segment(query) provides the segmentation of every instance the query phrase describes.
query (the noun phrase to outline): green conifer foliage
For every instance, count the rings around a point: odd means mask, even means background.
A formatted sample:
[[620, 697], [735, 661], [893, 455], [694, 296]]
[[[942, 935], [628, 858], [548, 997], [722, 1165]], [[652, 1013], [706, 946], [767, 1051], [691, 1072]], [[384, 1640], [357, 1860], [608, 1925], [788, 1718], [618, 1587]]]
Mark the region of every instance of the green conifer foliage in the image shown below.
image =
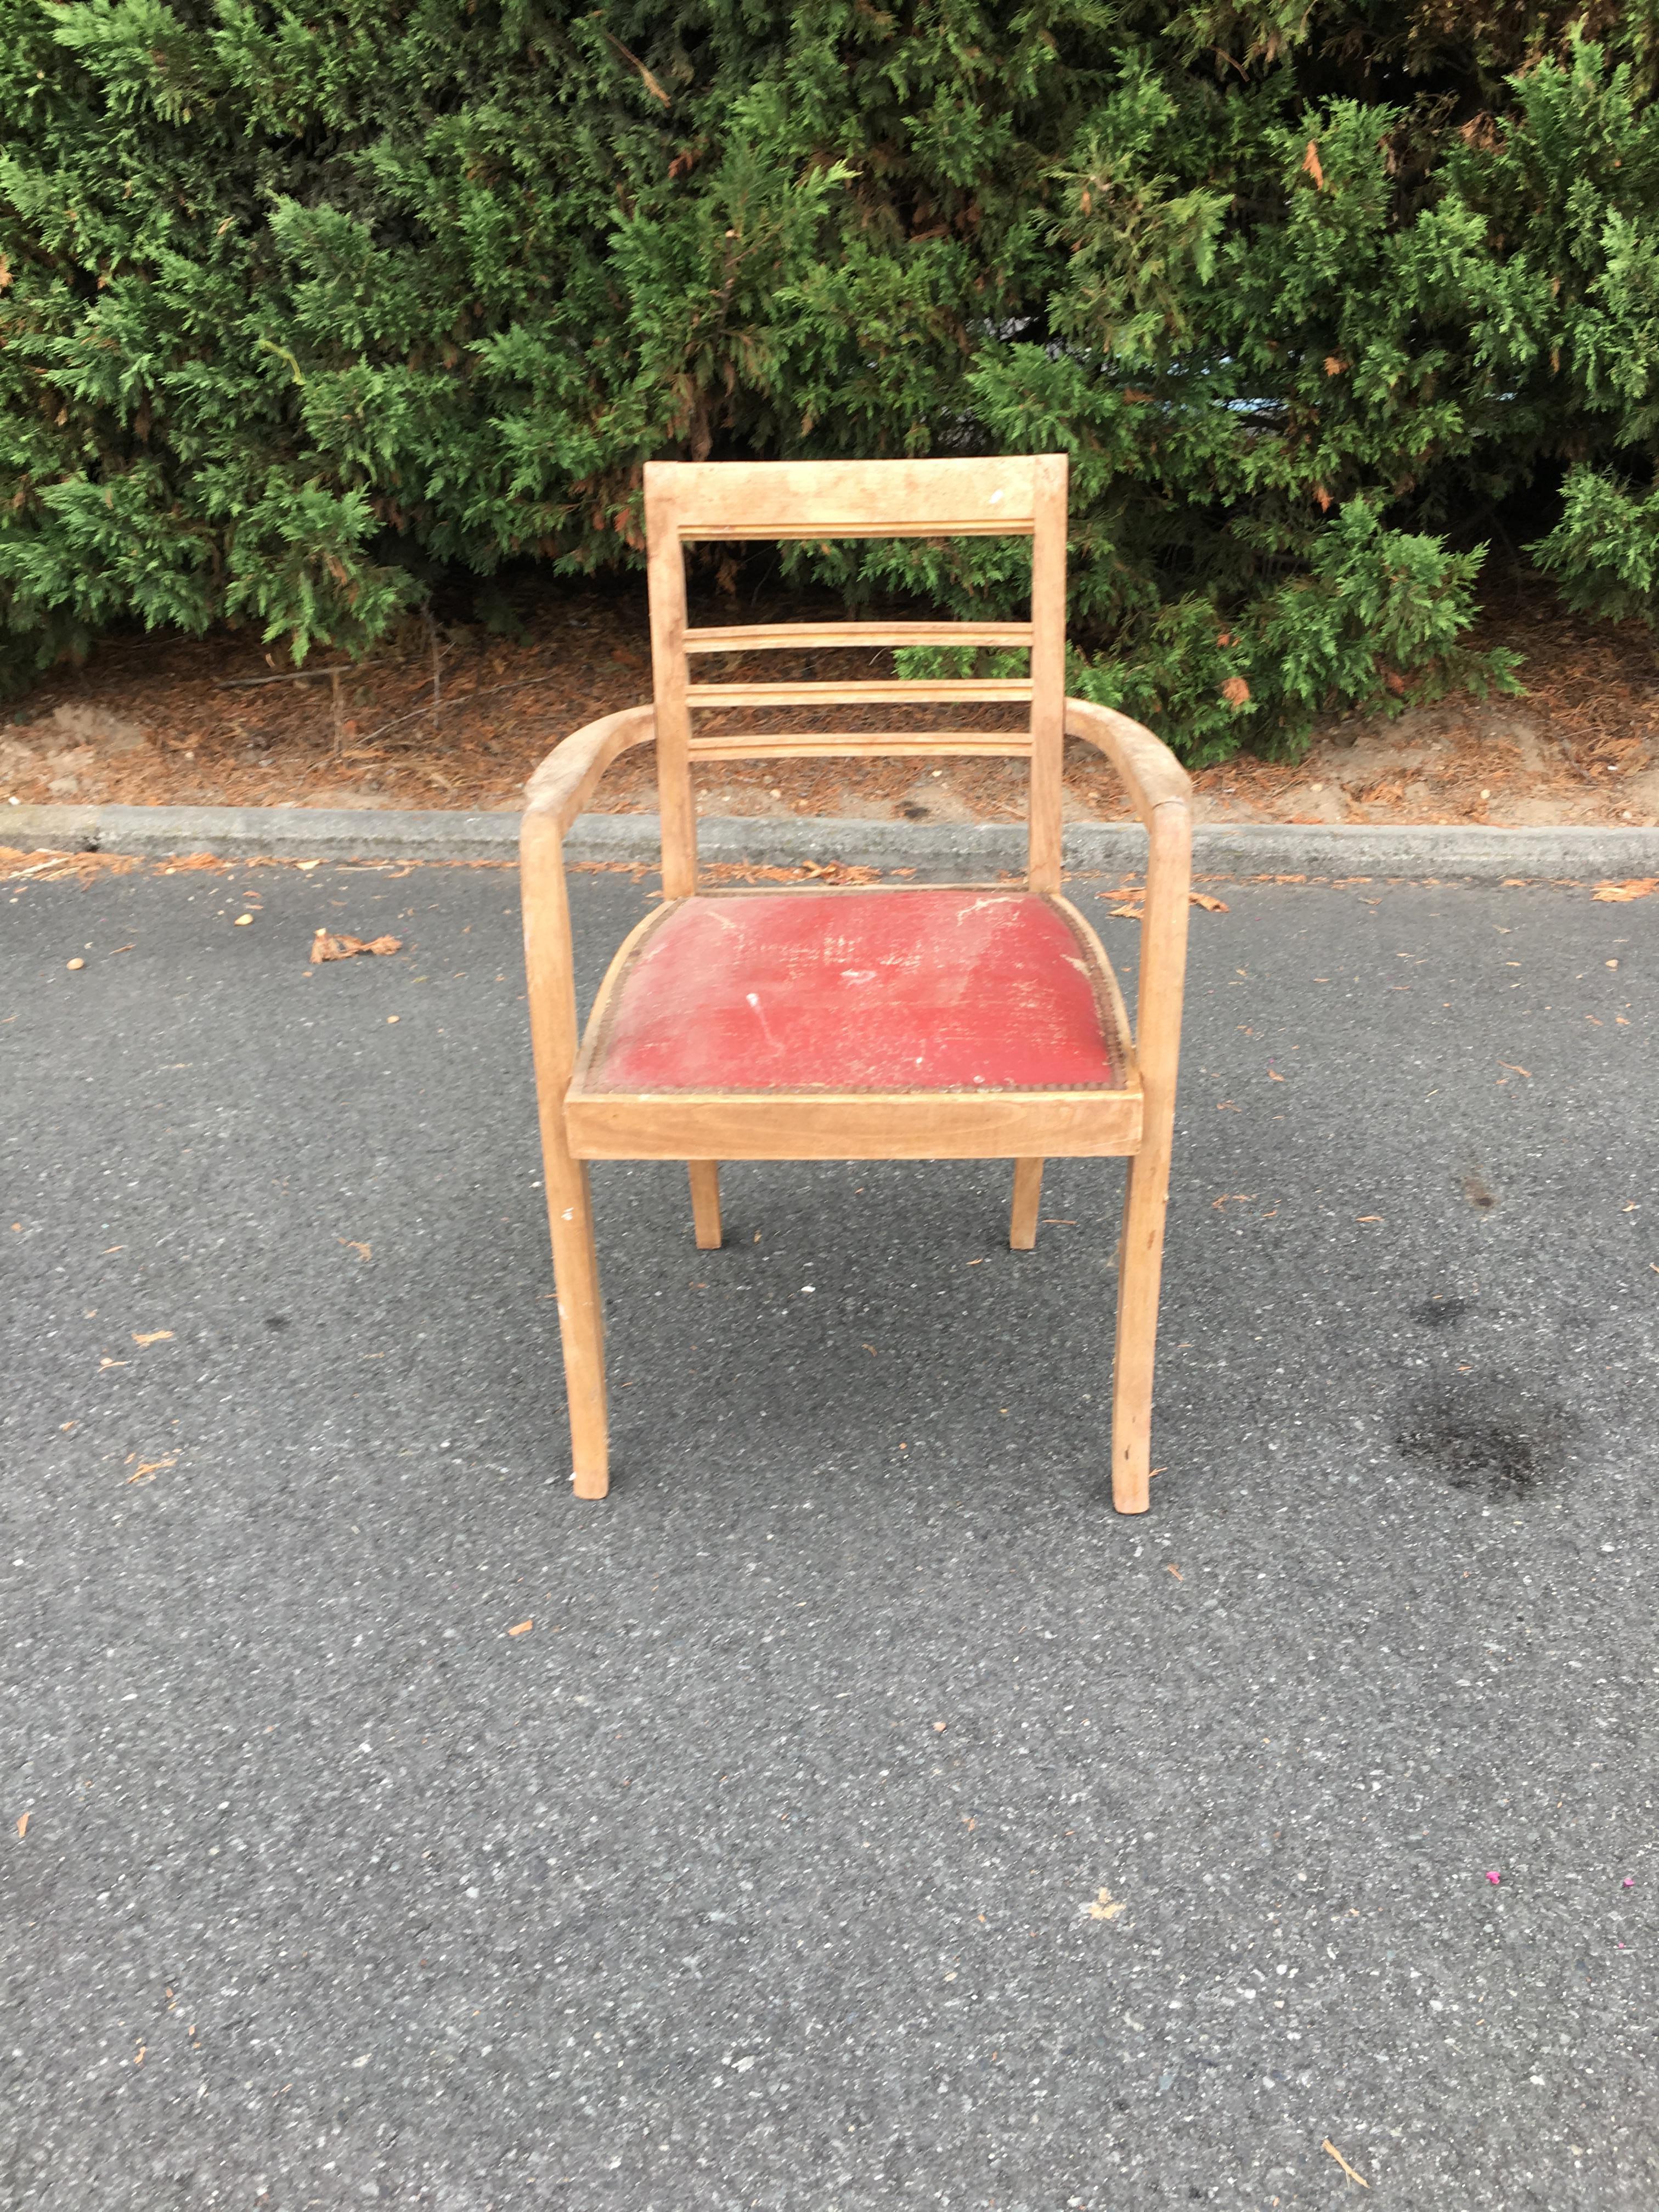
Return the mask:
[[[638, 560], [641, 465], [653, 456], [828, 456], [1064, 449], [1073, 456], [1074, 686], [1146, 717], [1195, 762], [1299, 743], [1318, 712], [1464, 684], [1513, 686], [1511, 656], [1469, 651], [1484, 514], [1520, 488], [1565, 479], [1561, 520], [1539, 548], [1576, 605], [1616, 615], [1659, 605], [1659, 149], [1654, 33], [1646, 9], [1240, 0], [993, 0], [613, 1], [599, 10], [503, 0], [0, 0], [0, 680], [15, 685], [120, 617], [191, 629], [239, 621], [289, 650], [366, 649], [450, 562], [482, 574], [526, 556], [571, 574]], [[791, 560], [858, 599], [902, 588], [962, 611], [1012, 608], [1026, 568], [1018, 545], [901, 543], [794, 550]]]

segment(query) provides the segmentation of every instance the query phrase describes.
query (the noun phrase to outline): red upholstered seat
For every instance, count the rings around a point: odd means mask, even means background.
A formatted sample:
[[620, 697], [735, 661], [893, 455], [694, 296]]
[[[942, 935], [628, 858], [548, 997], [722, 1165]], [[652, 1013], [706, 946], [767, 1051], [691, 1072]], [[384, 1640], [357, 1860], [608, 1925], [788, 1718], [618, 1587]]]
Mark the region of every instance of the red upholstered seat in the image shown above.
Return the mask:
[[1093, 938], [1061, 901], [1023, 891], [951, 887], [793, 891], [702, 896], [674, 903], [627, 957], [590, 1040], [580, 1081], [588, 1093], [1054, 1090], [1121, 1089], [1126, 1062], [1109, 974]]

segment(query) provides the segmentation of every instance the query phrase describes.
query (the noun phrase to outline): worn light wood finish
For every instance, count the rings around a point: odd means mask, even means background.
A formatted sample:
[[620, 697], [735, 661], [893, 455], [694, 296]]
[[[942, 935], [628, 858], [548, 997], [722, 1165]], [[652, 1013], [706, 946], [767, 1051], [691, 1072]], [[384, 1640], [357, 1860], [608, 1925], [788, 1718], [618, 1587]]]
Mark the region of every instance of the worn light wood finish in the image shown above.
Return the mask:
[[955, 702], [1023, 703], [1033, 698], [1033, 686], [1024, 678], [923, 680], [875, 679], [861, 682], [811, 681], [696, 684], [688, 686], [688, 697], [693, 707], [728, 707], [771, 705], [812, 706], [853, 703], [936, 703]]
[[1142, 823], [1151, 830], [1156, 810], [1164, 805], [1190, 805], [1191, 780], [1171, 752], [1150, 732], [1115, 710], [1074, 699], [1065, 701], [1065, 732], [1092, 744], [1111, 761]]
[[1127, 1172], [1121, 1262], [1114, 1378], [1113, 1486], [1115, 1505], [1124, 1513], [1144, 1512], [1149, 1504], [1151, 1417], [1163, 1249], [1172, 1143], [1189, 907], [1191, 849], [1190, 780], [1170, 750], [1142, 726], [1112, 709], [1069, 699], [1065, 708], [1066, 733], [1091, 742], [1111, 761], [1149, 835], [1149, 864], [1142, 927], [1136, 1048], [1145, 1099], [1143, 1137]]
[[695, 887], [696, 866], [696, 818], [689, 748], [691, 732], [687, 659], [683, 647], [687, 622], [684, 550], [673, 503], [660, 486], [660, 472], [646, 471], [648, 588], [664, 891], [668, 897], [688, 896]]
[[897, 622], [888, 623], [790, 623], [692, 629], [686, 632], [685, 650], [691, 654], [817, 648], [839, 650], [926, 646], [1024, 648], [1032, 643], [1033, 629], [1029, 623]]
[[[1036, 1240], [1046, 1157], [1128, 1156], [1113, 1391], [1112, 1495], [1121, 1512], [1146, 1510], [1155, 1343], [1178, 1060], [1190, 874], [1189, 779], [1153, 734], [1115, 711], [1064, 697], [1065, 458], [955, 462], [652, 465], [645, 471], [655, 703], [605, 718], [564, 742], [532, 779], [520, 848], [530, 1012], [578, 1495], [602, 1497], [608, 1482], [602, 1320], [586, 1164], [591, 1158], [656, 1157], [687, 1161], [698, 1247], [720, 1243], [719, 1162], [724, 1158], [1005, 1158], [1015, 1162], [1010, 1243], [1028, 1250]], [[621, 1096], [584, 1088], [587, 1054], [632, 951], [696, 885], [692, 760], [884, 751], [993, 753], [1031, 760], [1030, 887], [1052, 894], [1060, 881], [1063, 736], [1089, 741], [1110, 760], [1150, 837], [1135, 1045], [1120, 1088], [1110, 1091], [662, 1093]], [[993, 533], [1033, 536], [1032, 615], [1030, 623], [766, 624], [687, 630], [684, 545], [697, 539]], [[664, 841], [664, 903], [638, 927], [612, 964], [579, 1050], [562, 839], [610, 763], [625, 748], [656, 738]], [[691, 684], [689, 654], [911, 645], [1029, 647], [1030, 678], [829, 684]], [[1028, 731], [756, 733], [692, 728], [696, 710], [776, 704], [816, 707], [846, 700], [1030, 700]], [[1108, 965], [1104, 982], [1127, 1037], [1121, 1002]]]
[[[622, 751], [653, 738], [653, 711], [648, 706], [614, 712], [565, 739], [535, 770], [526, 784], [527, 804], [520, 848], [524, 847], [533, 817], [538, 828], [534, 842], [538, 867], [563, 867], [557, 844], [591, 798], [605, 771]], [[550, 823], [557, 833], [553, 845], [547, 846], [542, 832]]]
[[556, 801], [527, 811], [521, 836], [521, 871], [527, 987], [547, 1199], [572, 1437], [574, 1488], [580, 1498], [603, 1498], [608, 1488], [608, 1448], [602, 1314], [587, 1168], [570, 1151], [562, 1102], [577, 1051], [577, 1027], [568, 901], [559, 847], [563, 830]]
[[1006, 1158], [1022, 1145], [1036, 1144], [1052, 1157], [1117, 1157], [1134, 1152], [1140, 1140], [1143, 1109], [1139, 1086], [1121, 1091], [872, 1094], [864, 1092], [572, 1094], [566, 1103], [565, 1121], [572, 1152], [580, 1158], [682, 1158], [704, 1151], [728, 1159]]
[[1018, 1250], [1030, 1250], [1036, 1246], [1044, 1162], [1042, 1158], [1026, 1158], [1015, 1160], [1010, 1231], [1010, 1248]]
[[689, 750], [692, 759], [726, 760], [773, 757], [886, 757], [945, 756], [1030, 758], [1030, 738], [1024, 732], [945, 732], [693, 733]]
[[1061, 878], [1061, 793], [1065, 712], [1065, 641], [1067, 461], [1064, 455], [1042, 457], [1036, 464], [1032, 568], [1031, 766], [1028, 805], [1028, 882], [1033, 891], [1057, 891]]
[[1028, 458], [840, 462], [733, 463], [647, 463], [644, 471], [648, 525], [653, 501], [685, 540], [776, 540], [872, 536], [1030, 535], [1035, 523], [1034, 467]]
[[693, 1206], [695, 1240], [699, 1249], [718, 1249], [723, 1243], [718, 1162], [694, 1159], [687, 1162]]
[[1173, 1130], [1189, 906], [1192, 817], [1184, 799], [1164, 799], [1150, 808], [1150, 848], [1138, 994], [1138, 1057], [1145, 1104], [1141, 1139], [1128, 1169], [1121, 1254], [1113, 1401], [1113, 1495], [1118, 1511], [1144, 1513], [1149, 1503], [1151, 1422], [1156, 1339]]
[[547, 1199], [573, 1443], [573, 1486], [579, 1498], [602, 1498], [608, 1488], [608, 1435], [602, 1314], [588, 1170], [569, 1149], [563, 1101], [577, 1056], [579, 1033], [569, 919], [562, 841], [611, 762], [624, 750], [653, 736], [653, 710], [641, 707], [606, 716], [570, 738], [544, 762], [530, 780], [520, 838], [520, 880], [529, 1008]]

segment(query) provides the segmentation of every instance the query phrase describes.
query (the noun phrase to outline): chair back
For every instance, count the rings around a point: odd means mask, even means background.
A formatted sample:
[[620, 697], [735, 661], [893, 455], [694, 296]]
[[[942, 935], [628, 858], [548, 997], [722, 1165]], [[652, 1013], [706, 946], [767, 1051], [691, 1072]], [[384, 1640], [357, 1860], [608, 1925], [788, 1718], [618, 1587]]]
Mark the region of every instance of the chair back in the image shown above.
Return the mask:
[[[664, 890], [672, 898], [695, 890], [696, 862], [692, 766], [697, 759], [972, 754], [1018, 757], [1030, 763], [1028, 883], [1036, 890], [1060, 886], [1064, 705], [1067, 458], [1049, 456], [813, 462], [650, 463], [645, 468], [645, 498]], [[1031, 609], [1027, 622], [799, 623], [688, 629], [684, 546], [689, 542], [1018, 535], [1032, 538]], [[997, 647], [1029, 652], [1029, 675], [1019, 678], [703, 683], [690, 680], [691, 659], [712, 654], [856, 647]], [[700, 732], [695, 716], [735, 708], [988, 702], [1027, 704], [1030, 720], [1024, 731]]]

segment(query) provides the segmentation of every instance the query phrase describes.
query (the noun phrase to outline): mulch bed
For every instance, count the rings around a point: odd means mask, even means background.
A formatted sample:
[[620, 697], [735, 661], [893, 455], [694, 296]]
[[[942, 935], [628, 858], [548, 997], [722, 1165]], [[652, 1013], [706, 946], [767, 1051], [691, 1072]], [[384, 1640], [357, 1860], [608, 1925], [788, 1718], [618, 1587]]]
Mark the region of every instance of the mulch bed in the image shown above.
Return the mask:
[[[530, 772], [559, 739], [592, 718], [649, 697], [649, 656], [642, 591], [625, 586], [549, 592], [517, 641], [460, 625], [434, 632], [413, 623], [368, 665], [295, 679], [247, 633], [107, 638], [82, 669], [56, 671], [0, 719], [0, 802], [512, 809]], [[1526, 654], [1524, 701], [1446, 701], [1392, 724], [1355, 717], [1325, 726], [1300, 764], [1271, 763], [1245, 753], [1196, 777], [1202, 811], [1235, 820], [1471, 821], [1560, 820], [1659, 822], [1659, 695], [1652, 639], [1640, 623], [1597, 624], [1571, 615], [1540, 585], [1528, 581], [1484, 616], [1475, 642], [1510, 644]], [[1024, 771], [1018, 762], [952, 758], [937, 773], [923, 760], [708, 763], [700, 771], [699, 803], [707, 812], [1006, 821], [1023, 818]], [[1127, 811], [1111, 772], [1087, 747], [1068, 747], [1067, 793], [1080, 817], [1113, 820]], [[838, 602], [782, 594], [697, 611], [701, 621], [836, 619]], [[646, 750], [617, 761], [596, 803], [610, 811], [650, 811], [656, 804], [651, 757]], [[818, 653], [744, 656], [742, 673], [775, 678], [851, 673]], [[838, 711], [841, 727], [927, 727], [934, 709]], [[952, 715], [956, 726], [995, 729], [1010, 710], [989, 706]], [[890, 653], [864, 651], [859, 673], [891, 674]], [[737, 661], [702, 664], [709, 679], [739, 672]]]

